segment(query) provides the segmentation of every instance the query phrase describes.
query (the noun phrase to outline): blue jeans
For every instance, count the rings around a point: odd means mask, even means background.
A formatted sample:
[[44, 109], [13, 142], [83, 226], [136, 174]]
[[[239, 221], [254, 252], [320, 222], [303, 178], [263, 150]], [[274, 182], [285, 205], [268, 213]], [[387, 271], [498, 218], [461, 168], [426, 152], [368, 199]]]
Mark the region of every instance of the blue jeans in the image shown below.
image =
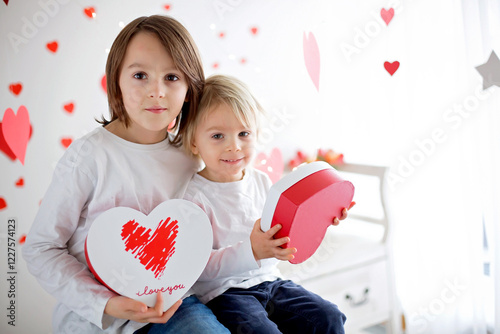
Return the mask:
[[343, 334], [346, 317], [336, 305], [307, 290], [291, 281], [279, 279], [271, 282], [264, 282], [248, 289], [232, 288], [207, 303], [219, 321], [223, 324], [233, 333], [257, 333], [268, 334], [277, 333], [324, 334], [328, 333]]
[[184, 299], [180, 307], [168, 321], [164, 324], [149, 324], [146, 326], [135, 332], [135, 334], [184, 334], [229, 334], [229, 331], [222, 324], [218, 322], [211, 310], [199, 301], [198, 298], [193, 295]]

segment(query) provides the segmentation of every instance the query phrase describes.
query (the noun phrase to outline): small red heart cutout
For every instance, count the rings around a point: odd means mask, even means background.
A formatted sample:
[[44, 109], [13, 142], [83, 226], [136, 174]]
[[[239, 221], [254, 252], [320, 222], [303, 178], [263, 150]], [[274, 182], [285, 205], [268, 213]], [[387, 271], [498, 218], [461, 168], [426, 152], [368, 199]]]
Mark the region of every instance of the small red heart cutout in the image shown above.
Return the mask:
[[72, 141], [72, 138], [68, 137], [64, 138], [62, 138], [61, 141], [60, 141], [63, 147], [67, 148], [71, 145]]
[[3, 197], [0, 197], [0, 210], [5, 209], [7, 207], [7, 203]]
[[17, 96], [21, 93], [22, 89], [23, 88], [22, 83], [18, 82], [19, 83], [13, 83], [9, 85], [9, 91], [15, 95]]
[[257, 35], [258, 31], [258, 28], [256, 27], [252, 27], [250, 30], [253, 35]]
[[212, 68], [216, 69], [219, 68], [219, 63], [216, 62], [212, 64]]
[[395, 9], [391, 8], [388, 10], [387, 10], [384, 8], [382, 8], [380, 14], [382, 18], [386, 24], [387, 25], [390, 23], [394, 15], [394, 10]]
[[220, 38], [224, 38], [225, 37], [225, 33], [224, 32], [220, 32], [219, 35]]
[[261, 227], [264, 232], [276, 224], [281, 224], [282, 228], [275, 234], [273, 238], [289, 237], [291, 241], [281, 247], [286, 248], [296, 248], [297, 251], [289, 262], [295, 264], [301, 263], [313, 255], [323, 240], [328, 227], [332, 225], [333, 219], [341, 217], [343, 208], [349, 208], [354, 195], [354, 187], [351, 182], [342, 179], [330, 165], [322, 161], [317, 161], [299, 167], [295, 170], [281, 179], [270, 188], [263, 211], [261, 221]]
[[92, 19], [94, 19], [96, 16], [96, 12], [94, 7], [87, 7], [85, 8], [84, 9], [84, 14], [88, 17]]
[[56, 41], [52, 41], [54, 42], [50, 42], [46, 44], [47, 49], [52, 52], [55, 53], [57, 52], [58, 48], [58, 42]]
[[73, 112], [74, 108], [74, 103], [70, 102], [72, 103], [68, 103], [63, 106], [64, 110], [69, 113], [71, 114]]
[[165, 6], [164, 4], [164, 9], [168, 11], [171, 9], [171, 5], [170, 4], [166, 4]]
[[395, 61], [392, 63], [386, 61], [384, 64], [384, 67], [388, 73], [392, 76], [398, 69], [400, 65], [399, 61]]
[[8, 7], [9, 0], [4, 0], [4, 2]]
[[22, 177], [18, 179], [15, 184], [17, 187], [21, 187], [24, 186], [24, 180]]
[[22, 245], [25, 243], [26, 239], [26, 234], [23, 234], [19, 237], [18, 242], [21, 246]]

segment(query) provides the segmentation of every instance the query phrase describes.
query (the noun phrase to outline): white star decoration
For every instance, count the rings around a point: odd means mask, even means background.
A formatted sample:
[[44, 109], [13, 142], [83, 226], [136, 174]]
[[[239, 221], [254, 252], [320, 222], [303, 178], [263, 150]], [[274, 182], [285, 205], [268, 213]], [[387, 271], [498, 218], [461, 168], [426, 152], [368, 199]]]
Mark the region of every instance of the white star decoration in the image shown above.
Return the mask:
[[476, 67], [476, 70], [480, 73], [483, 78], [483, 90], [484, 90], [494, 85], [500, 87], [500, 61], [498, 57], [494, 51], [492, 51], [489, 58], [487, 62], [481, 65]]

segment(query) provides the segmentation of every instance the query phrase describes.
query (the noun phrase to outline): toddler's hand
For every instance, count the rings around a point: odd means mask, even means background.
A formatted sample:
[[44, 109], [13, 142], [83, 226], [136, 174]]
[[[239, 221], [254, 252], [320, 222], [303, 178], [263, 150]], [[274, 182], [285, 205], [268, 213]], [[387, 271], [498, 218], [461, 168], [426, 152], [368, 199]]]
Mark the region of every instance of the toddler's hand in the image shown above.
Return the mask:
[[340, 221], [341, 220], [345, 220], [343, 219], [347, 218], [348, 212], [356, 203], [352, 201], [348, 208], [344, 208], [342, 211], [342, 215], [340, 218], [334, 217], [332, 224], [336, 226], [339, 225]]
[[294, 258], [293, 254], [297, 251], [295, 248], [290, 248], [282, 249], [280, 246], [290, 241], [288, 237], [284, 237], [279, 239], [274, 239], [273, 236], [282, 228], [279, 224], [274, 226], [266, 232], [262, 232], [260, 225], [260, 218], [255, 223], [252, 231], [250, 237], [253, 252], [254, 256], [257, 261], [263, 259], [275, 257], [280, 260], [288, 261]]
[[177, 301], [174, 305], [170, 307], [167, 311], [163, 312], [163, 298], [160, 291], [157, 295], [157, 300], [154, 307], [149, 307], [143, 303], [124, 296], [116, 296], [109, 299], [105, 307], [104, 313], [112, 316], [116, 318], [127, 319], [143, 323], [166, 323], [172, 316], [182, 303], [182, 300]]

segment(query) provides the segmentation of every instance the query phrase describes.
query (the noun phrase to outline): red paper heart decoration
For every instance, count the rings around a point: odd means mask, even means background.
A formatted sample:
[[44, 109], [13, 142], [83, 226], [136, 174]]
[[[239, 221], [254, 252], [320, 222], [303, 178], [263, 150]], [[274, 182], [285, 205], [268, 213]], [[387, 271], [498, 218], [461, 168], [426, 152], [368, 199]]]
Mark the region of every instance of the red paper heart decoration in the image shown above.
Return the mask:
[[387, 25], [390, 23], [394, 15], [394, 10], [395, 9], [391, 8], [388, 10], [387, 10], [384, 8], [382, 8], [380, 14], [382, 18], [386, 24]]
[[398, 69], [400, 65], [401, 64], [397, 61], [395, 61], [392, 63], [386, 61], [384, 64], [384, 67], [388, 73], [392, 76]]
[[0, 197], [0, 210], [1, 210], [7, 207], [7, 203], [3, 197]]
[[4, 0], [4, 2], [8, 7], [9, 0]]
[[313, 33], [309, 33], [307, 36], [304, 31], [303, 40], [303, 51], [304, 59], [307, 71], [317, 90], [319, 91], [320, 65], [320, 55], [318, 45], [316, 41], [315, 37]]
[[73, 112], [74, 108], [74, 103], [70, 103], [66, 104], [63, 106], [64, 110], [71, 114]]
[[281, 178], [284, 168], [283, 160], [281, 152], [278, 148], [274, 148], [269, 156], [262, 152], [257, 155], [255, 159], [254, 167], [257, 169], [262, 171], [268, 175], [273, 183], [275, 183]]
[[47, 49], [52, 52], [55, 53], [57, 52], [58, 48], [58, 42], [56, 41], [52, 41], [54, 42], [50, 42], [46, 44]]
[[25, 106], [20, 106], [16, 115], [10, 107], [5, 111], [2, 122], [2, 131], [5, 141], [12, 152], [19, 161], [24, 165], [25, 155], [30, 134], [29, 114]]
[[[2, 127], [2, 123], [0, 121], [0, 151], [1, 151], [5, 154], [12, 160], [16, 160], [16, 156], [12, 151], [5, 140], [3, 133]], [[32, 132], [32, 127], [30, 124], [30, 131], [29, 138], [31, 138]]]
[[281, 224], [282, 228], [276, 233], [275, 238], [290, 237], [290, 242], [282, 247], [295, 247], [297, 251], [290, 263], [297, 264], [307, 260], [316, 251], [323, 239], [327, 229], [332, 223], [334, 218], [342, 217], [342, 210], [351, 204], [354, 194], [354, 187], [351, 182], [342, 179], [334, 169], [327, 162], [317, 161], [299, 167], [272, 186], [270, 190], [266, 201], [261, 220], [261, 228], [265, 231], [277, 224]]
[[15, 95], [16, 96], [17, 96], [21, 93], [22, 89], [23, 88], [22, 83], [18, 82], [19, 83], [13, 83], [9, 85], [9, 91]]
[[72, 141], [72, 138], [68, 137], [64, 138], [62, 138], [61, 141], [62, 147], [63, 145], [66, 149], [67, 148], [71, 145]]
[[15, 184], [17, 187], [21, 187], [24, 186], [24, 180], [23, 178], [19, 178], [16, 182]]
[[164, 9], [168, 11], [171, 9], [171, 5], [170, 4], [166, 4], [165, 6], [164, 4]]
[[84, 9], [84, 14], [88, 17], [92, 19], [94, 19], [96, 16], [95, 8], [93, 7], [87, 7], [85, 8]]
[[26, 239], [26, 234], [23, 234], [19, 237], [18, 242], [21, 246], [22, 245], [25, 243]]
[[253, 35], [257, 35], [258, 31], [258, 28], [256, 27], [252, 27], [250, 30]]
[[86, 238], [85, 253], [89, 268], [97, 279], [111, 290], [119, 294], [145, 303], [149, 306], [155, 306], [157, 292], [163, 292], [164, 302], [164, 310], [166, 310], [184, 295], [197, 280], [205, 267], [212, 250], [212, 231], [210, 222], [205, 212], [192, 202], [179, 199], [175, 199], [161, 203], [147, 216], [140, 212], [130, 208], [122, 207], [113, 208], [100, 214], [92, 224]]

